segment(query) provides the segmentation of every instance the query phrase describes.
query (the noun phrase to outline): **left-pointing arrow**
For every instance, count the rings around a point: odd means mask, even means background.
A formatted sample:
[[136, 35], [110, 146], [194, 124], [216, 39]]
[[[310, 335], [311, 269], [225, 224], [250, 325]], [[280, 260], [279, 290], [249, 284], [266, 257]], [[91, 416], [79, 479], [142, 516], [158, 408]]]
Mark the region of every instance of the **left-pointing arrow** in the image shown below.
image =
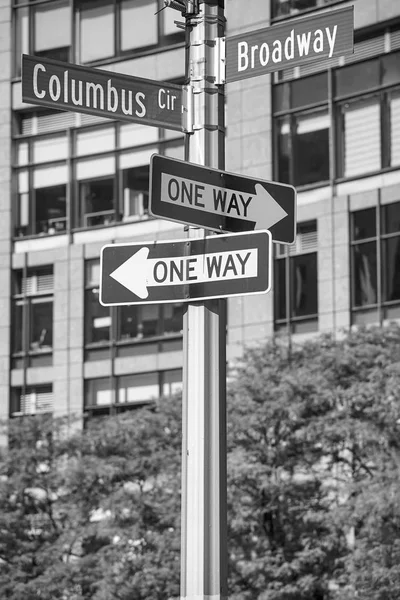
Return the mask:
[[147, 268], [148, 266], [147, 259], [149, 252], [149, 248], [143, 247], [110, 274], [110, 276], [137, 296], [143, 299], [148, 297], [147, 282]]

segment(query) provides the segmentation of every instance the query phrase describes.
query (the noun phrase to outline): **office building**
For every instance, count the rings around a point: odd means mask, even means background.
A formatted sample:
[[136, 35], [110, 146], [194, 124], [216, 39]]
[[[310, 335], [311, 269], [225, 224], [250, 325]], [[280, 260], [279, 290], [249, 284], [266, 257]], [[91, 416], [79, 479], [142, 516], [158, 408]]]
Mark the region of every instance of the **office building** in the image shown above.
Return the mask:
[[[185, 35], [175, 21], [184, 21], [178, 11], [163, 8], [162, 0], [39, 0], [35, 2], [0, 0], [0, 305], [3, 318], [0, 327], [0, 418], [42, 412], [91, 416], [121, 412], [161, 394], [169, 394], [180, 388], [182, 377], [182, 303], [104, 308], [98, 301], [100, 248], [107, 243], [184, 238], [183, 226], [148, 216], [149, 162], [152, 153], [183, 159], [184, 134], [176, 131], [23, 104], [21, 93], [21, 53], [32, 54], [135, 76], [183, 84], [185, 75]], [[225, 0], [227, 36], [354, 5], [355, 54], [309, 62], [300, 66], [226, 85], [226, 171], [293, 184], [298, 192], [298, 235], [294, 246], [274, 245], [273, 293], [228, 299], [227, 349], [230, 360], [239, 355], [246, 344], [261, 342], [274, 335], [291, 336], [294, 341], [323, 332], [365, 323], [379, 323], [400, 317], [400, 3], [390, 0], [246, 0]]]

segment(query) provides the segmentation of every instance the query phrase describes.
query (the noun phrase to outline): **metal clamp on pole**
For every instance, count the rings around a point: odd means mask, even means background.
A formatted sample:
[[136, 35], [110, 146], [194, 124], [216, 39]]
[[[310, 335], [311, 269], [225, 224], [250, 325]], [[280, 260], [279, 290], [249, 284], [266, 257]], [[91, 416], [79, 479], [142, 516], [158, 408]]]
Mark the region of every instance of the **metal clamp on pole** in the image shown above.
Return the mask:
[[190, 84], [182, 87], [183, 95], [183, 102], [182, 125], [183, 131], [186, 133], [193, 133], [194, 109], [193, 88]]

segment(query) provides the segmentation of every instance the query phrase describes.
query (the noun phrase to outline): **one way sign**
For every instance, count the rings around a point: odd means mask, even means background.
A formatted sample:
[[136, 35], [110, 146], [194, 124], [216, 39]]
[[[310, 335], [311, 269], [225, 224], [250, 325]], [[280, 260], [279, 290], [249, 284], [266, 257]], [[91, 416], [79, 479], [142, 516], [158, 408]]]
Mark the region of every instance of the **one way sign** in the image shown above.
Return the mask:
[[289, 185], [256, 179], [157, 155], [152, 155], [150, 167], [150, 213], [154, 216], [193, 225], [220, 232], [242, 232], [263, 229], [271, 230], [272, 241], [289, 244], [295, 242], [296, 210], [296, 189]]
[[131, 304], [142, 304], [193, 301], [230, 296], [265, 293], [270, 290], [271, 256], [271, 234], [267, 230], [243, 234], [235, 234], [156, 242], [106, 245], [101, 250], [100, 303], [105, 306]]

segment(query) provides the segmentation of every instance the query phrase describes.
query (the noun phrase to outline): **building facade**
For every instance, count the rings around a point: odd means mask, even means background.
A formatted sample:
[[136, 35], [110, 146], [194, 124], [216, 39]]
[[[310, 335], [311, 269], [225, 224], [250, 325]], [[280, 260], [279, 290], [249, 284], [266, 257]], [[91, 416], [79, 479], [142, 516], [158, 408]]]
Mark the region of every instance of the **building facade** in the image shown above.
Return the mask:
[[[100, 249], [106, 243], [183, 238], [183, 226], [148, 217], [149, 161], [153, 153], [183, 159], [184, 133], [68, 112], [50, 110], [21, 103], [21, 53], [32, 54], [140, 77], [183, 84], [185, 72], [185, 41], [181, 15], [158, 0], [0, 0], [0, 306], [3, 317], [0, 326], [0, 418], [42, 412], [91, 416], [120, 412], [180, 388], [182, 379], [182, 304], [104, 307], [98, 302]], [[244, 12], [242, 0], [225, 0], [227, 36], [354, 4], [355, 26], [355, 54], [312, 62], [290, 69], [226, 85], [226, 170], [294, 185], [298, 192], [298, 235], [294, 246], [274, 245], [273, 291], [269, 294], [228, 299], [227, 358], [238, 357], [244, 346], [277, 335], [302, 339], [306, 336], [365, 323], [379, 323], [400, 317], [400, 3], [390, 0], [248, 0]]]

